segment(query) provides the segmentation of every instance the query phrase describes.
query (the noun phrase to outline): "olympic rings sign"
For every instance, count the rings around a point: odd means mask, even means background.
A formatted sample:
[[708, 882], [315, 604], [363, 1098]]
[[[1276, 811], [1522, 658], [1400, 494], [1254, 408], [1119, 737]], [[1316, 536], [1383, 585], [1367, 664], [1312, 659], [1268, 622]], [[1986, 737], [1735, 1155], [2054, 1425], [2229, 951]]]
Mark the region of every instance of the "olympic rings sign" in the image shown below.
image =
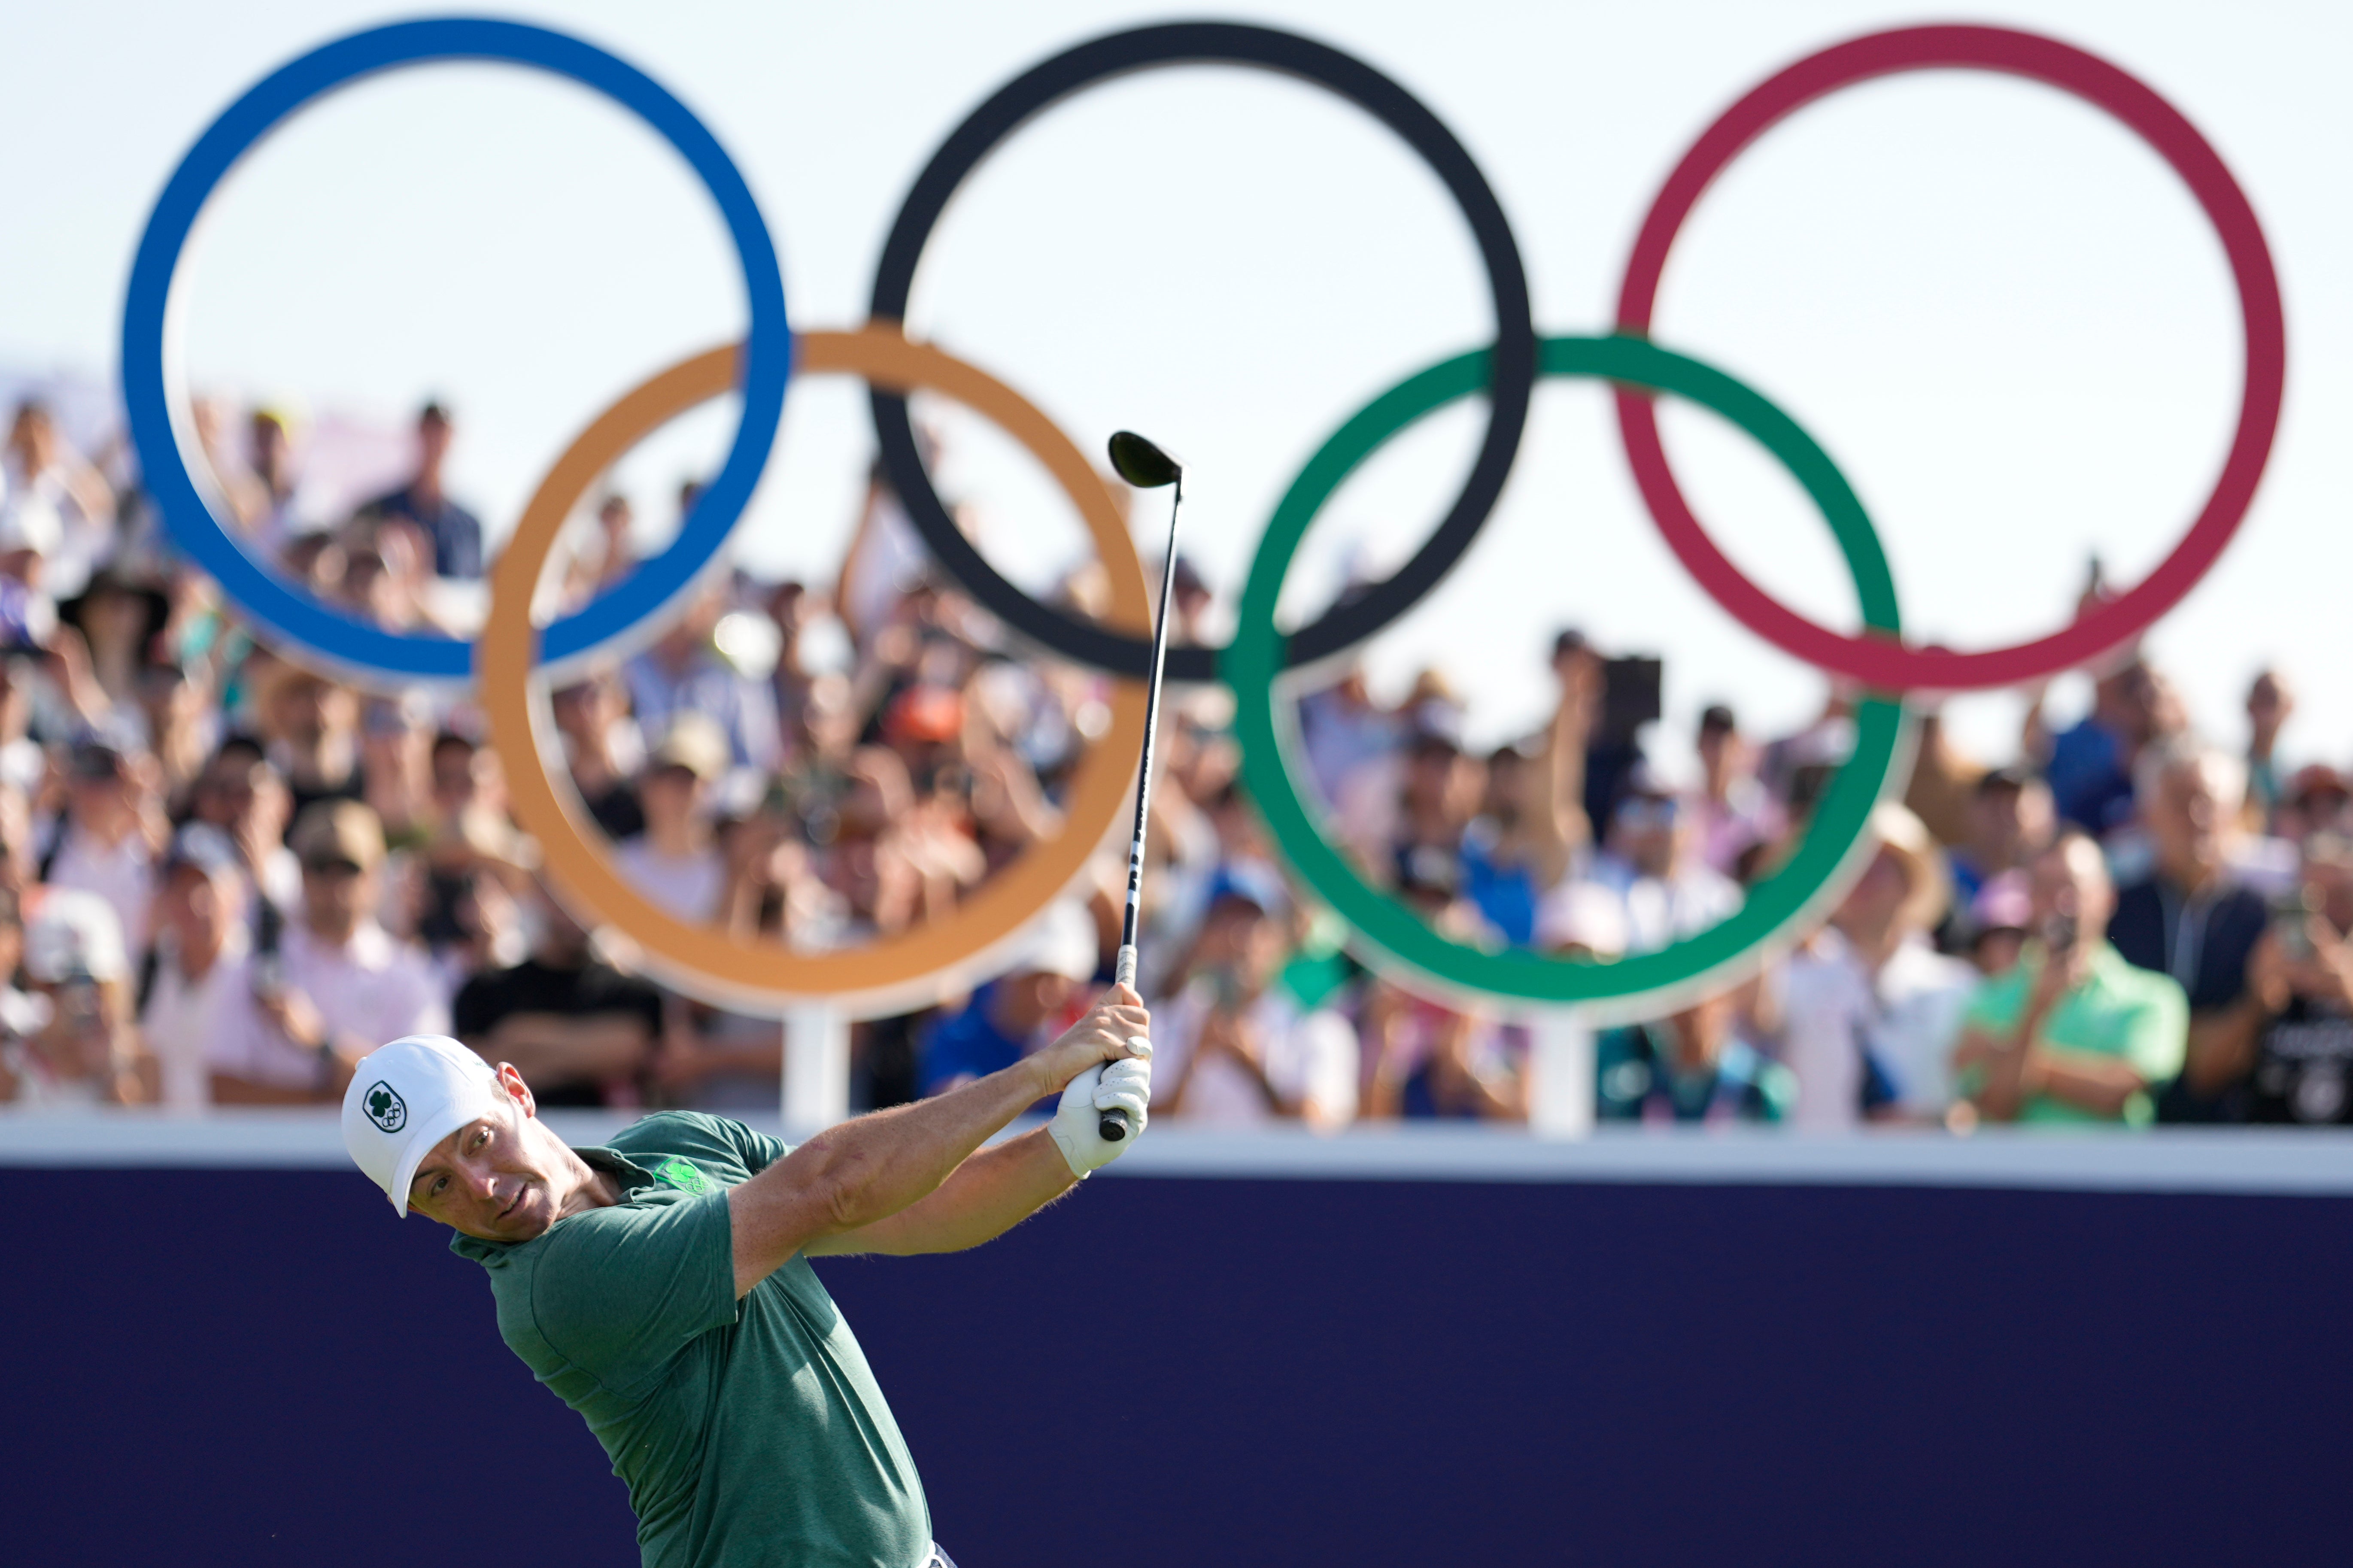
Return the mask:
[[[2213, 149], [2176, 109], [2119, 68], [2064, 43], [2004, 28], [1943, 25], [1877, 33], [1808, 56], [1747, 93], [1701, 135], [1654, 200], [1627, 264], [1614, 338], [1537, 338], [1518, 248], [1496, 196], [1457, 138], [1399, 83], [1334, 47], [1273, 28], [1186, 22], [1124, 31], [1082, 44], [1033, 67], [980, 104], [929, 161], [893, 221], [860, 331], [792, 337], [774, 247], [744, 181], [712, 136], [672, 95], [629, 65], [576, 38], [518, 23], [442, 17], [342, 37], [280, 68], [238, 99], [201, 135], [159, 196], [135, 258], [123, 313], [122, 375], [132, 437], [167, 529], [256, 625], [295, 650], [375, 685], [478, 679], [496, 743], [516, 759], [515, 811], [569, 892], [634, 936], [673, 980], [739, 1003], [830, 998], [864, 1010], [910, 1002], [965, 977], [1070, 880], [1116, 816], [1139, 741], [1147, 622], [1140, 569], [1110, 499], [1076, 447], [1012, 390], [900, 331], [925, 242], [963, 180], [1026, 121], [1072, 93], [1139, 69], [1208, 62], [1276, 70], [1338, 94], [1397, 133], [1438, 174], [1472, 229], [1495, 314], [1494, 342], [1408, 378], [1344, 424], [1310, 459], [1272, 517], [1248, 580], [1232, 647], [1171, 649], [1170, 674], [1234, 687], [1245, 777], [1287, 860], [1380, 953], [1445, 988], [1525, 1004], [1575, 1004], [1623, 1015], [1670, 1003], [1759, 961], [1839, 893], [1858, 859], [1872, 804], [1900, 785], [1910, 742], [1902, 694], [2018, 684], [2079, 664], [2142, 631], [2203, 576], [2245, 517], [2276, 433], [2284, 379], [2284, 329], [2276, 275], [2253, 207]], [[1647, 339], [1672, 238], [1708, 184], [1749, 143], [1804, 104], [1854, 82], [1927, 68], [1988, 70], [2043, 81], [2105, 110], [2140, 136], [2180, 174], [2219, 232], [2240, 299], [2247, 356], [2239, 427], [2215, 488], [2186, 536], [2146, 582], [2057, 632], [2015, 647], [1967, 653], [1903, 644], [1893, 582], [1873, 523], [1822, 448], [1756, 390]], [[220, 524], [189, 464], [173, 367], [173, 280], [185, 239], [213, 187], [253, 143], [318, 96], [379, 70], [448, 59], [490, 60], [557, 72], [638, 113], [682, 154], [718, 204], [744, 269], [751, 323], [741, 349], [714, 350], [655, 376], [592, 423], [541, 484], [493, 577], [491, 617], [479, 646], [376, 628], [306, 595], [245, 554]], [[1353, 648], [1419, 601], [1457, 561], [1492, 512], [1518, 448], [1536, 378], [1596, 376], [1615, 385], [1622, 440], [1645, 502], [1673, 552], [1713, 598], [1767, 641], [1874, 692], [1858, 712], [1858, 739], [1791, 857], [1729, 920], [1660, 951], [1606, 964], [1468, 948], [1441, 939], [1402, 904], [1364, 883], [1321, 837], [1288, 771], [1282, 672]], [[945, 921], [855, 953], [797, 954], [682, 924], [652, 907], [610, 868], [578, 802], [548, 777], [540, 744], [549, 668], [618, 648], [695, 582], [734, 528], [772, 447], [796, 352], [804, 369], [864, 376], [884, 467], [931, 551], [981, 604], [1031, 643], [1119, 679], [1113, 728], [1082, 765], [1065, 827]], [[960, 398], [1028, 444], [1070, 492], [1113, 574], [1113, 625], [1092, 625], [1039, 603], [997, 574], [955, 526], [922, 464], [903, 397], [918, 384]], [[1662, 392], [1701, 402], [1746, 429], [1791, 471], [1822, 511], [1857, 583], [1866, 632], [1847, 637], [1803, 619], [1746, 580], [1709, 540], [1677, 488], [1659, 438], [1652, 401]], [[1488, 427], [1464, 486], [1419, 552], [1388, 582], [1287, 637], [1272, 623], [1283, 574], [1309, 522], [1337, 484], [1386, 438], [1437, 407], [1478, 392], [1488, 398]], [[733, 387], [744, 409], [729, 457], [666, 551], [580, 611], [534, 632], [528, 608], [558, 526], [595, 476], [656, 425]]]

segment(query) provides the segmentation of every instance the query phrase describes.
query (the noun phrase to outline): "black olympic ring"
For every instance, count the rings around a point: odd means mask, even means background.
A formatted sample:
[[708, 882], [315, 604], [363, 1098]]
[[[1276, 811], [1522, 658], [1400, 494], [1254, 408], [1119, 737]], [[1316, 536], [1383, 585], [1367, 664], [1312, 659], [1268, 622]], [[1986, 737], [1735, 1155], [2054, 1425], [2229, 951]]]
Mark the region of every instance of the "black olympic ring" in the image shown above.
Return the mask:
[[[985, 101], [949, 136], [913, 184], [893, 224], [877, 268], [870, 307], [871, 317], [902, 323], [923, 249], [956, 188], [996, 147], [1033, 116], [1082, 89], [1126, 72], [1181, 64], [1236, 64], [1278, 71], [1324, 88], [1369, 113], [1405, 141], [1443, 182], [1470, 224], [1490, 280], [1496, 320], [1488, 427], [1471, 472], [1447, 515], [1414, 556], [1391, 576], [1330, 611], [1290, 637], [1288, 660], [1295, 665], [1327, 658], [1371, 637], [1428, 594], [1468, 548], [1500, 497], [1519, 445], [1532, 399], [1538, 350], [1525, 269], [1504, 210], [1467, 151], [1437, 117], [1401, 85], [1351, 55], [1295, 34], [1238, 23], [1180, 23], [1119, 32], [1082, 44], [1024, 72]], [[918, 533], [951, 574], [1007, 626], [1052, 652], [1112, 673], [1142, 677], [1151, 670], [1151, 642], [1078, 619], [1035, 599], [998, 574], [955, 525], [924, 468], [904, 397], [876, 390], [870, 399], [883, 468]], [[1219, 649], [1180, 645], [1168, 649], [1167, 676], [1187, 683], [1216, 680]]]

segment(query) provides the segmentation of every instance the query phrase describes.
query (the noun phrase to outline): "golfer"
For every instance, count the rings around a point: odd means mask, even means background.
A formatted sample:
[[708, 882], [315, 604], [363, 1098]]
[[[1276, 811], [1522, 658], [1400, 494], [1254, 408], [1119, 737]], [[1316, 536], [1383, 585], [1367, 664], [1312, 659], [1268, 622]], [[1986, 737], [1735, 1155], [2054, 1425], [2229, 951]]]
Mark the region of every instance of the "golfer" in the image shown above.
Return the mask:
[[[794, 1148], [733, 1121], [684, 1110], [649, 1115], [602, 1148], [571, 1149], [536, 1118], [533, 1094], [512, 1065], [491, 1066], [453, 1039], [409, 1036], [362, 1058], [344, 1099], [341, 1121], [350, 1155], [402, 1214], [413, 1210], [459, 1231], [451, 1247], [489, 1270], [501, 1337], [542, 1382], [586, 1418], [628, 1486], [648, 1568], [954, 1568], [936, 1545], [916, 1468], [855, 1337], [806, 1260], [812, 1255], [961, 1251], [997, 1237], [1131, 1145], [1100, 1139], [1101, 1111], [1122, 1109], [1141, 1134], [1149, 1101], [1147, 1015], [1134, 990], [1115, 986], [1066, 1034], [1013, 1065], [934, 1099], [848, 1121]], [[1049, 1125], [984, 1152], [983, 1142], [1041, 1098], [1062, 1097]]]

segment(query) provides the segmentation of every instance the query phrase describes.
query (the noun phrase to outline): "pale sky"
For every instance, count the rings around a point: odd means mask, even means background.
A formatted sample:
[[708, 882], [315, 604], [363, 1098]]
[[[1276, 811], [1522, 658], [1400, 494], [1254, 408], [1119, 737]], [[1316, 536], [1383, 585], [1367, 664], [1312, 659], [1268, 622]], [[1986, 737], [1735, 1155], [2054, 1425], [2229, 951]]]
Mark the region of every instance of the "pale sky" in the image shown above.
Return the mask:
[[[1704, 199], [1668, 266], [1654, 337], [1741, 376], [1794, 414], [1841, 465], [1878, 521], [1913, 633], [1968, 648], [2041, 634], [2066, 614], [2093, 553], [2126, 583], [2164, 555], [2203, 499], [2233, 426], [2242, 364], [2234, 295], [2206, 220], [2164, 163], [2100, 112], [2051, 89], [1974, 72], [1893, 78], [1817, 102], [1754, 145]], [[2353, 26], [2323, 6], [2051, 3], [1929, 16], [1874, 3], [1374, 5], [1253, 5], [1246, 18], [1303, 31], [1367, 58], [1422, 98], [1472, 150], [1512, 218], [1544, 332], [1604, 331], [1636, 225], [1668, 168], [1724, 106], [1796, 57], [1858, 33], [1930, 19], [1996, 22], [2053, 34], [2138, 74], [2198, 124], [2250, 193], [2281, 270], [2290, 337], [2287, 410], [2264, 485], [2239, 540], [2152, 642], [2211, 734], [2235, 744], [2246, 680], [2275, 659], [2303, 694], [2291, 753], [2353, 763], [2353, 692], [2338, 604], [2353, 568], [2345, 510], [2353, 416], [2353, 237], [2341, 191], [2353, 110], [2338, 81]], [[1374, 393], [1493, 332], [1476, 254], [1441, 187], [1375, 121], [1312, 89], [1256, 72], [1187, 68], [1103, 86], [1030, 123], [964, 188], [918, 276], [913, 327], [1027, 393], [1091, 451], [1117, 426], [1148, 431], [1187, 460], [1187, 546], [1222, 589], [1238, 590], [1261, 522], [1305, 456]], [[460, 410], [454, 486], [502, 534], [546, 466], [579, 427], [645, 374], [741, 331], [744, 299], [723, 227], [685, 165], [633, 120], [571, 84], [506, 68], [440, 66], [372, 78], [285, 123], [217, 192], [183, 273], [191, 372], [202, 386], [396, 419], [431, 392]], [[999, 5], [524, 5], [503, 13], [575, 32], [648, 70], [706, 121], [743, 170], [776, 238], [797, 326], [854, 324], [890, 218], [936, 142], [984, 96], [1046, 54], [1163, 10], [1027, 1]], [[150, 203], [201, 128], [268, 69], [346, 30], [407, 14], [343, 3], [33, 6], [0, 10], [0, 142], [13, 151], [0, 226], [0, 369], [113, 374], [123, 279]], [[1736, 626], [1683, 574], [1641, 508], [1597, 388], [1545, 390], [1503, 507], [1455, 575], [1366, 652], [1391, 689], [1437, 662], [1471, 695], [1482, 738], [1525, 728], [1546, 700], [1541, 650], [1571, 623], [1617, 649], [1666, 656], [1669, 757], [1704, 702], [1731, 700], [1757, 731], [1794, 726], [1821, 700], [1820, 679]], [[1851, 626], [1854, 603], [1824, 527], [1765, 455], [1708, 416], [1677, 407], [1665, 423], [1689, 495], [1733, 558], [1801, 609]], [[756, 571], [831, 576], [872, 442], [856, 388], [812, 380], [788, 399], [784, 437], [733, 550]], [[1293, 574], [1297, 600], [1328, 592], [1351, 552], [1399, 561], [1439, 517], [1482, 413], [1465, 405], [1399, 440], [1335, 500]], [[1009, 575], [1042, 584], [1083, 547], [1043, 478], [971, 419], [951, 419], [950, 483], [986, 516], [985, 543]], [[646, 510], [727, 442], [733, 410], [712, 409], [640, 453], [620, 476]], [[2019, 700], [2000, 694], [1956, 703], [1955, 728], [1986, 756], [2010, 748]], [[1118, 190], [1159, 190], [1158, 211], [1127, 209]]]

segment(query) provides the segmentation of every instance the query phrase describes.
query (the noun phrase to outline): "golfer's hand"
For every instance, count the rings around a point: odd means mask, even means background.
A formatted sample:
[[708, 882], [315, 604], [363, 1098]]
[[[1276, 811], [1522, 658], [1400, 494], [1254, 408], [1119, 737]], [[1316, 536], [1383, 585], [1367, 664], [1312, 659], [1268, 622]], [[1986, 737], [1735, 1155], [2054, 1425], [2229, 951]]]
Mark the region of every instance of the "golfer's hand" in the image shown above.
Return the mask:
[[[1122, 1154], [1136, 1142], [1147, 1125], [1150, 1091], [1149, 1042], [1140, 1037], [1133, 1043], [1143, 1046], [1145, 1053], [1085, 1069], [1068, 1085], [1049, 1130], [1074, 1175], [1082, 1179]], [[1099, 1133], [1103, 1112], [1114, 1110], [1124, 1110], [1129, 1121], [1129, 1135], [1117, 1142], [1105, 1142]]]
[[1039, 1095], [1060, 1092], [1083, 1071], [1098, 1064], [1150, 1056], [1149, 1015], [1134, 990], [1119, 984], [1110, 989], [1071, 1029], [1029, 1059], [1044, 1078]]

